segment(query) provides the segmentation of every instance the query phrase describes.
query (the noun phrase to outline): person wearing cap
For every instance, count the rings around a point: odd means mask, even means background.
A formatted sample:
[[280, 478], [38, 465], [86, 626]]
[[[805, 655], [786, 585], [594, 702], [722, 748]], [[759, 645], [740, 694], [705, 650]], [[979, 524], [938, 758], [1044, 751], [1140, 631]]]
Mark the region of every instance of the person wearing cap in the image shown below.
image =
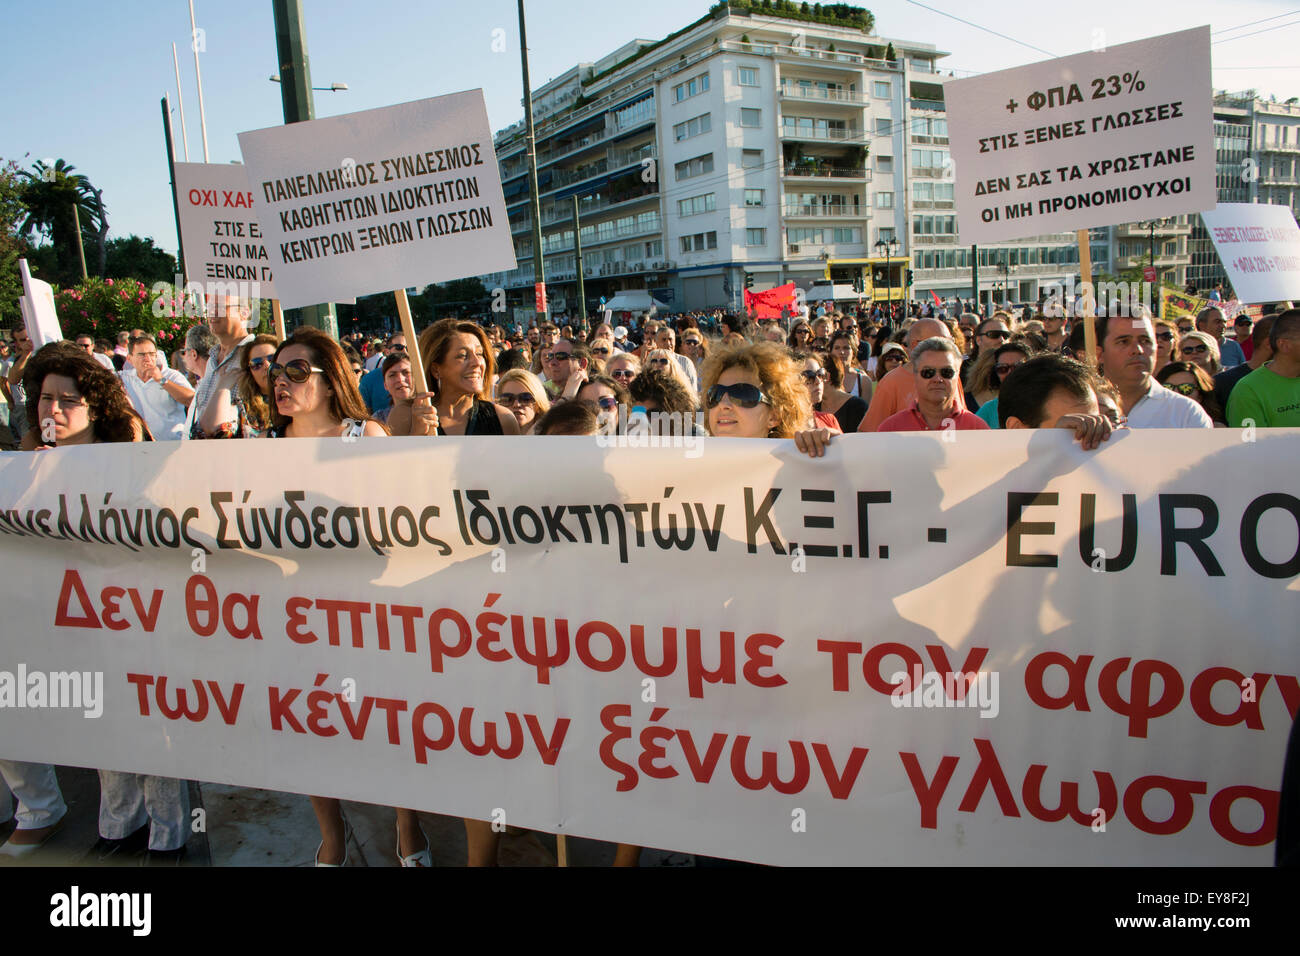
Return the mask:
[[626, 352], [633, 351], [628, 340], [628, 330], [625, 326], [619, 325], [613, 331], [615, 347]]
[[1253, 327], [1253, 321], [1247, 313], [1240, 313], [1234, 321], [1234, 340], [1242, 350], [1246, 362], [1250, 362], [1253, 352], [1253, 347], [1251, 335]]

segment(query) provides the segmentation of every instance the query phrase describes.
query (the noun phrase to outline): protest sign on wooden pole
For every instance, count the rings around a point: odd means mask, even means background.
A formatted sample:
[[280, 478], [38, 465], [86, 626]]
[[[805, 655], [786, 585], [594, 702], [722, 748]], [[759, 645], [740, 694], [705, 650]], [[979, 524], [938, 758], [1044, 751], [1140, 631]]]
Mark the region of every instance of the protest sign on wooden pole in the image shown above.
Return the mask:
[[405, 288], [394, 290], [403, 333], [407, 341], [407, 351], [411, 364], [412, 385], [417, 395], [428, 391], [423, 362], [419, 350], [419, 346], [412, 319], [408, 299]]
[[271, 302], [274, 331], [275, 336], [282, 342], [286, 339], [286, 333], [282, 308], [278, 299], [272, 299]]
[[1080, 269], [1081, 295], [1076, 302], [1076, 315], [1081, 312], [1084, 323], [1086, 362], [1089, 366], [1096, 367], [1096, 338], [1091, 266], [1090, 234], [1088, 229], [1079, 229], [1076, 234], [1079, 253]]

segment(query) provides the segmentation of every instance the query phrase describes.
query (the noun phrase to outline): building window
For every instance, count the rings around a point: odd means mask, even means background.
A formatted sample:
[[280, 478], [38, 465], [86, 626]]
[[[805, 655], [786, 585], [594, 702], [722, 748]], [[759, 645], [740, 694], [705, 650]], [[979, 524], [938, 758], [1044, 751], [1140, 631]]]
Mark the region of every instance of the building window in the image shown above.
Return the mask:
[[883, 209], [892, 209], [894, 206], [894, 192], [875, 192], [876, 208]]
[[875, 81], [873, 85], [874, 96], [880, 98], [889, 98], [891, 95], [891, 83], [888, 81]]
[[708, 91], [709, 87], [709, 73], [704, 73], [679, 84], [673, 88], [675, 102], [679, 102]]
[[878, 156], [876, 158], [876, 170], [885, 173], [893, 173], [893, 156]]
[[644, 254], [646, 258], [658, 258], [663, 256], [663, 241], [660, 239], [649, 241], [644, 243]]
[[685, 253], [696, 252], [717, 249], [717, 235], [715, 230], [711, 232], [682, 236], [680, 240], [681, 251]]
[[764, 189], [745, 189], [744, 194], [745, 206], [764, 206]]
[[742, 168], [760, 168], [763, 164], [763, 151], [754, 149], [744, 149], [742, 152]]
[[895, 229], [891, 227], [887, 227], [878, 229], [878, 239], [888, 242], [894, 241], [896, 237]]
[[678, 201], [678, 211], [679, 217], [686, 217], [714, 211], [716, 207], [715, 193], [711, 193], [684, 199]]
[[788, 241], [792, 244], [806, 243], [817, 244], [824, 244], [823, 231], [821, 228], [811, 227], [806, 228], [791, 228], [787, 230]]
[[759, 86], [757, 68], [743, 66], [738, 68], [739, 80], [739, 85], [746, 86]]
[[675, 171], [676, 180], [679, 181], [710, 173], [714, 170], [713, 156], [711, 153], [675, 164]]
[[859, 243], [861, 240], [861, 230], [857, 228], [839, 227], [833, 229], [833, 241], [836, 243]]
[[763, 228], [746, 228], [746, 246], [762, 246], [766, 244], [765, 235], [767, 231]]
[[885, 117], [877, 117], [875, 120], [875, 131], [876, 135], [891, 135], [892, 131], [892, 119]]
[[678, 124], [673, 127], [676, 141], [682, 141], [711, 131], [711, 123], [710, 114], [707, 113]]
[[740, 127], [759, 127], [761, 124], [761, 109], [742, 108], [740, 111]]

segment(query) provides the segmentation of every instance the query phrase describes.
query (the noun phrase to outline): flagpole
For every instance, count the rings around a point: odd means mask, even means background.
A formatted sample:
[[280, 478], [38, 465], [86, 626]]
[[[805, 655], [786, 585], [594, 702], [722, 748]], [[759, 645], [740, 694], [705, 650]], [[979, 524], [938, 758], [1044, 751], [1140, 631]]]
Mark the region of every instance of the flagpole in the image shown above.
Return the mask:
[[183, 96], [177, 56], [176, 44], [173, 42], [172, 47], [174, 67], [178, 94], [178, 108], [185, 162], [189, 162], [188, 139], [183, 110]]
[[191, 24], [191, 43], [194, 54], [202, 136], [204, 159], [205, 163], [210, 162], [206, 126], [199, 59], [199, 54], [193, 0], [189, 0], [189, 8]]

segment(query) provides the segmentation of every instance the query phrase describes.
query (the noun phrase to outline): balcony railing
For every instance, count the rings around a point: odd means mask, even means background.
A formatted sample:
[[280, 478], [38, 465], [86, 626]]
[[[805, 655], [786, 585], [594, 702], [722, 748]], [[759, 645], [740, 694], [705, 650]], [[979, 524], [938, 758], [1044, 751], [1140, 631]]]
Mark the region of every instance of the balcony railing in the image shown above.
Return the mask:
[[784, 204], [782, 210], [785, 217], [801, 218], [806, 217], [870, 218], [870, 207], [858, 206], [835, 206], [792, 204]]
[[860, 92], [844, 90], [836, 90], [812, 87], [803, 87], [795, 83], [783, 82], [780, 89], [780, 95], [784, 97], [851, 104], [866, 104], [870, 99], [868, 95]]
[[870, 180], [872, 176], [872, 170], [861, 167], [849, 167], [801, 164], [785, 164], [784, 173], [788, 177], [840, 178], [862, 180]]
[[816, 140], [865, 142], [867, 134], [865, 130], [854, 128], [845, 129], [831, 128], [809, 128], [783, 123], [781, 129], [782, 138], [800, 140]]

